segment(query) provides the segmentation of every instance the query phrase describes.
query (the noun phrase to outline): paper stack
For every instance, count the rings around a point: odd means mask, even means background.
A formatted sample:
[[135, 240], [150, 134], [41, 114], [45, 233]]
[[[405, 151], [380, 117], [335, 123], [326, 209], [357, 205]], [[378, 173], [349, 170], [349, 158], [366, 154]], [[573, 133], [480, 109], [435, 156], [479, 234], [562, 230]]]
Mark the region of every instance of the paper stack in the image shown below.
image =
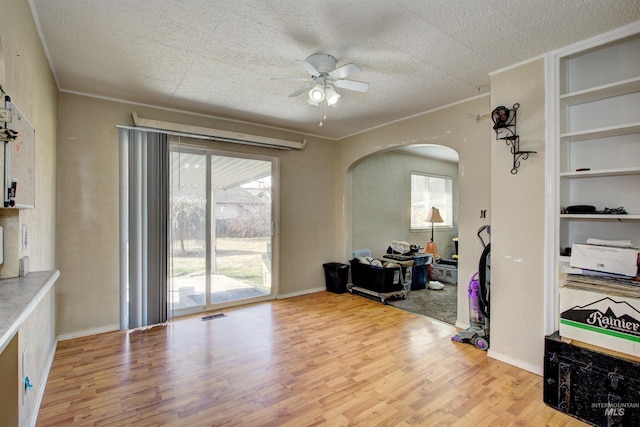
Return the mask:
[[567, 277], [565, 286], [575, 288], [602, 292], [627, 297], [640, 298], [640, 277], [638, 277], [638, 249], [633, 247], [631, 241], [616, 241], [596, 239], [587, 239], [587, 244], [573, 244], [569, 265], [565, 270]]

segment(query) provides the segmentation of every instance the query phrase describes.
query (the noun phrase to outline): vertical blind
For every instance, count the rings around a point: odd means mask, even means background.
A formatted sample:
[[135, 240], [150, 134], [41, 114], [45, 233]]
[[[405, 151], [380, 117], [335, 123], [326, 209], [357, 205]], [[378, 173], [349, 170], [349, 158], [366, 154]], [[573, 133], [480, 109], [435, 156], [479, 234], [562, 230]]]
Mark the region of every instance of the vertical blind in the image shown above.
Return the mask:
[[132, 329], [166, 322], [168, 317], [167, 307], [168, 255], [169, 172], [169, 148], [168, 135], [130, 129], [120, 129], [120, 303], [121, 308], [120, 325], [121, 329]]

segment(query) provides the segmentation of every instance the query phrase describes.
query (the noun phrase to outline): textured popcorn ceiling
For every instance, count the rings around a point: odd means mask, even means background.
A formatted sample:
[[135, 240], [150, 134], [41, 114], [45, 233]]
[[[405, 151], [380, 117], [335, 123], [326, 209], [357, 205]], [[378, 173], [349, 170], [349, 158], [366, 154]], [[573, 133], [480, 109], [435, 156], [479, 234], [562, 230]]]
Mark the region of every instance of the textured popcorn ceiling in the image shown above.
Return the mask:
[[[488, 73], [541, 54], [640, 20], [640, 0], [261, 0], [30, 0], [60, 89], [76, 92], [268, 125], [333, 138], [342, 137], [490, 91]], [[309, 77], [295, 61], [319, 52], [335, 55], [339, 66], [351, 62], [360, 66], [361, 72], [348, 78], [371, 83], [367, 93], [338, 89], [342, 96], [335, 107], [312, 107], [305, 102], [306, 94], [293, 98], [287, 96], [307, 83], [277, 80], [272, 77]], [[317, 125], [325, 114], [324, 126]]]

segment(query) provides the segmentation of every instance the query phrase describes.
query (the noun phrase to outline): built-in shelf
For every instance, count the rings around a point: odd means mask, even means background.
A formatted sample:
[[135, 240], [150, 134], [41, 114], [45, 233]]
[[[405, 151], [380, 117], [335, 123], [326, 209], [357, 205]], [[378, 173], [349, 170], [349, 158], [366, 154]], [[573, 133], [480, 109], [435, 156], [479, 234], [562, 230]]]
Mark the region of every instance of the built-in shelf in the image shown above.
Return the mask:
[[570, 93], [564, 94], [559, 97], [563, 106], [571, 106], [595, 101], [608, 98], [632, 93], [636, 92], [640, 92], [640, 77], [625, 80]]
[[560, 135], [561, 139], [568, 142], [573, 142], [617, 136], [637, 133], [640, 132], [640, 122], [625, 125], [613, 126], [595, 129], [580, 131], [564, 133]]
[[[548, 229], [554, 230], [555, 234], [546, 248], [549, 279], [545, 301], [545, 318], [550, 319], [546, 327], [558, 325], [564, 308], [585, 303], [566, 293], [559, 297], [571, 274], [583, 273], [576, 268], [571, 268], [571, 250], [575, 244], [586, 244], [592, 239], [615, 241], [629, 240], [636, 246], [640, 244], [640, 198], [638, 194], [640, 179], [640, 69], [637, 58], [640, 47], [640, 25], [620, 33], [618, 37], [612, 37], [578, 45], [571, 49], [560, 51], [549, 64], [549, 70], [553, 75], [547, 94], [554, 117], [550, 117], [548, 130], [555, 136], [550, 141], [553, 172], [553, 222]], [[594, 286], [589, 291], [607, 293], [609, 288]], [[590, 213], [562, 213], [590, 211]]]
[[640, 220], [640, 214], [613, 215], [605, 214], [560, 214], [560, 219], [579, 219], [590, 220], [594, 219], [607, 221], [608, 220]]
[[560, 177], [570, 179], [583, 178], [600, 177], [619, 176], [632, 175], [636, 175], [640, 174], [640, 167], [635, 167], [631, 168], [620, 168], [612, 169], [590, 170], [586, 171], [564, 172], [560, 173]]

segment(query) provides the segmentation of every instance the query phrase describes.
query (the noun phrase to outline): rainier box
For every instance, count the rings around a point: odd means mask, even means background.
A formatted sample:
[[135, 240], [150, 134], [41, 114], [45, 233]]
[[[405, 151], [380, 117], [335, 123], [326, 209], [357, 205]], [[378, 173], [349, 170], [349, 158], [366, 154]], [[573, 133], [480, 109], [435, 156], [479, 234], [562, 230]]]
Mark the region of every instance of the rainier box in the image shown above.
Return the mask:
[[603, 246], [584, 244], [573, 244], [570, 259], [570, 266], [572, 267], [603, 272], [633, 277], [637, 275], [638, 271], [638, 249], [624, 248]]
[[351, 265], [352, 285], [380, 293], [389, 293], [404, 290], [406, 286], [411, 287], [413, 261], [407, 262], [403, 262], [393, 261], [397, 264], [405, 264], [398, 267], [388, 268], [376, 266], [360, 263], [358, 259], [353, 259], [350, 261]]
[[559, 334], [563, 337], [573, 339], [604, 348], [617, 351], [635, 356], [640, 356], [640, 299], [625, 297], [621, 297], [605, 293], [589, 291], [567, 287], [563, 287], [560, 291], [560, 317]]

